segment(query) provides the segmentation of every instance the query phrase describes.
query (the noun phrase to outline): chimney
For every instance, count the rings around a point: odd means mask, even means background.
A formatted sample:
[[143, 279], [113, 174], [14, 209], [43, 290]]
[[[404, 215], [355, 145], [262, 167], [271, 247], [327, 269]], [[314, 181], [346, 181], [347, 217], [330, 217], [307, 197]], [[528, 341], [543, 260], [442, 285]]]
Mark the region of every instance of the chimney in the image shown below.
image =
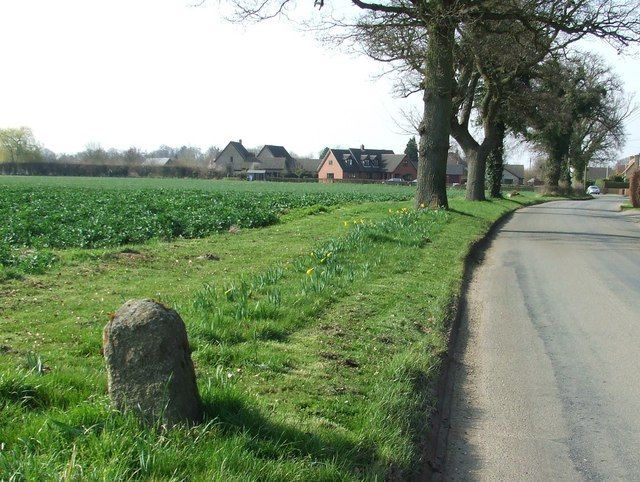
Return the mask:
[[239, 139], [239, 144], [242, 145], [242, 139]]
[[363, 145], [362, 143], [360, 148], [363, 152], [365, 149], [365, 148], [364, 144]]

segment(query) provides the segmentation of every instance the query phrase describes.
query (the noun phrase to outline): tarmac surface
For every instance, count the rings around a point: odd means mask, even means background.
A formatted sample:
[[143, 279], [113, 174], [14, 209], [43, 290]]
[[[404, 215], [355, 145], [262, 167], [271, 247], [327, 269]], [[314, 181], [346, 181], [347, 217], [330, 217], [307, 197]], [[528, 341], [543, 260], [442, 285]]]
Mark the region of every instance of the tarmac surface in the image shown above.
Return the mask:
[[603, 196], [591, 201], [561, 201], [520, 209], [499, 230], [471, 280], [454, 355], [450, 412], [443, 422], [448, 430], [442, 479], [451, 480], [640, 480], [640, 214], [617, 212], [625, 197]]

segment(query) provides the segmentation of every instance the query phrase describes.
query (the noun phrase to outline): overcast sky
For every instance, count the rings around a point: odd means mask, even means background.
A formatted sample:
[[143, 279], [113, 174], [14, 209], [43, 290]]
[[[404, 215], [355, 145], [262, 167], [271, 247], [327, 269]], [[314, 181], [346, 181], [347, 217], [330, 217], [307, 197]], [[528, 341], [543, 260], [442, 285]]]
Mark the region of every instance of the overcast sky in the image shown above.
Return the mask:
[[[323, 146], [365, 146], [403, 151], [409, 137], [396, 125], [403, 122], [401, 111], [419, 105], [419, 97], [405, 101], [393, 97], [391, 79], [377, 78], [382, 66], [363, 57], [326, 47], [283, 20], [242, 27], [223, 21], [218, 2], [210, 1], [200, 8], [189, 6], [196, 0], [0, 0], [0, 44], [3, 48], [0, 82], [0, 127], [31, 126], [38, 141], [57, 153], [83, 150], [89, 142], [121, 149], [136, 146], [149, 151], [162, 144], [224, 147], [229, 140], [243, 139], [245, 145], [280, 144], [301, 155], [317, 154]], [[622, 58], [605, 49], [610, 62], [623, 78], [629, 91], [640, 90], [640, 59]], [[622, 154], [640, 153], [640, 115], [629, 126], [629, 141]]]

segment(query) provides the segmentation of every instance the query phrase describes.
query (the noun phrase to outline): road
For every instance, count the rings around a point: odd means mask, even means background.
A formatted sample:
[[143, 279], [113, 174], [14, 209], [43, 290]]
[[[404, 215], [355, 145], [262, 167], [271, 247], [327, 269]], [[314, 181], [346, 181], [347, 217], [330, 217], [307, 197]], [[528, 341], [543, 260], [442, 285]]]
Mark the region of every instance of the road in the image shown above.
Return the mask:
[[640, 480], [640, 221], [637, 216], [616, 212], [624, 197], [606, 195], [593, 201], [555, 202], [519, 210], [499, 231], [473, 275], [454, 355], [451, 399], [447, 442], [443, 476], [444, 480]]

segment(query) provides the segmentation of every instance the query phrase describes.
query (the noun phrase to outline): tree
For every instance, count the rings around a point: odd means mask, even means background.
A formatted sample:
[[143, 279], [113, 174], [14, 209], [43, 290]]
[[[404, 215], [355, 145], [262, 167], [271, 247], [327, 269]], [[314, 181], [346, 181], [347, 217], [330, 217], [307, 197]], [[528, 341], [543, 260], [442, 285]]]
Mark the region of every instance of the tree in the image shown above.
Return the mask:
[[30, 128], [26, 127], [13, 128], [0, 129], [0, 161], [5, 162], [19, 162], [38, 161], [42, 159], [41, 147], [36, 141]]
[[506, 131], [506, 126], [504, 122], [499, 122], [497, 130], [496, 143], [488, 158], [488, 163], [487, 176], [489, 183], [490, 196], [494, 198], [501, 198], [501, 192], [502, 178], [504, 167], [504, 142]]
[[411, 137], [409, 141], [407, 143], [404, 153], [408, 156], [409, 160], [417, 164], [418, 162], [418, 146], [415, 137]]
[[[525, 29], [531, 28], [538, 32], [550, 27], [574, 40], [590, 34], [624, 45], [640, 38], [640, 18], [637, 12], [638, 2], [626, 0], [459, 0], [383, 0], [371, 2], [360, 0], [350, 0], [361, 14], [357, 19], [344, 22], [328, 21], [330, 27], [346, 27], [349, 32], [346, 37], [363, 43], [366, 53], [373, 58], [399, 66], [401, 72], [411, 72], [418, 80], [416, 92], [423, 92], [423, 116], [419, 128], [419, 160], [416, 205], [447, 207], [446, 184], [446, 165], [451, 127], [454, 74], [454, 48], [457, 28], [463, 25], [481, 25], [485, 30], [500, 29], [505, 24], [517, 23]], [[282, 14], [295, 0], [234, 0], [240, 20], [261, 20]], [[484, 187], [484, 166], [474, 162], [473, 175], [473, 199], [483, 199], [485, 194], [477, 195], [479, 187]], [[491, 149], [492, 138], [481, 148], [485, 159]], [[322, 9], [326, 0], [314, 0], [314, 4]]]
[[550, 191], [556, 191], [561, 180], [568, 186], [572, 185], [570, 171], [572, 167], [577, 181], [583, 181], [584, 170], [590, 161], [618, 149], [624, 140], [624, 121], [633, 111], [629, 99], [625, 96], [620, 82], [600, 59], [593, 55], [574, 54], [564, 59], [551, 59], [541, 66], [537, 75], [532, 81], [531, 99], [532, 105], [529, 115], [530, 126], [526, 136], [537, 145], [538, 149], [546, 154], [545, 179]]
[[144, 160], [144, 156], [142, 152], [138, 148], [134, 147], [130, 147], [130, 148], [126, 150], [123, 154], [122, 160], [125, 165], [135, 165], [139, 164]]

